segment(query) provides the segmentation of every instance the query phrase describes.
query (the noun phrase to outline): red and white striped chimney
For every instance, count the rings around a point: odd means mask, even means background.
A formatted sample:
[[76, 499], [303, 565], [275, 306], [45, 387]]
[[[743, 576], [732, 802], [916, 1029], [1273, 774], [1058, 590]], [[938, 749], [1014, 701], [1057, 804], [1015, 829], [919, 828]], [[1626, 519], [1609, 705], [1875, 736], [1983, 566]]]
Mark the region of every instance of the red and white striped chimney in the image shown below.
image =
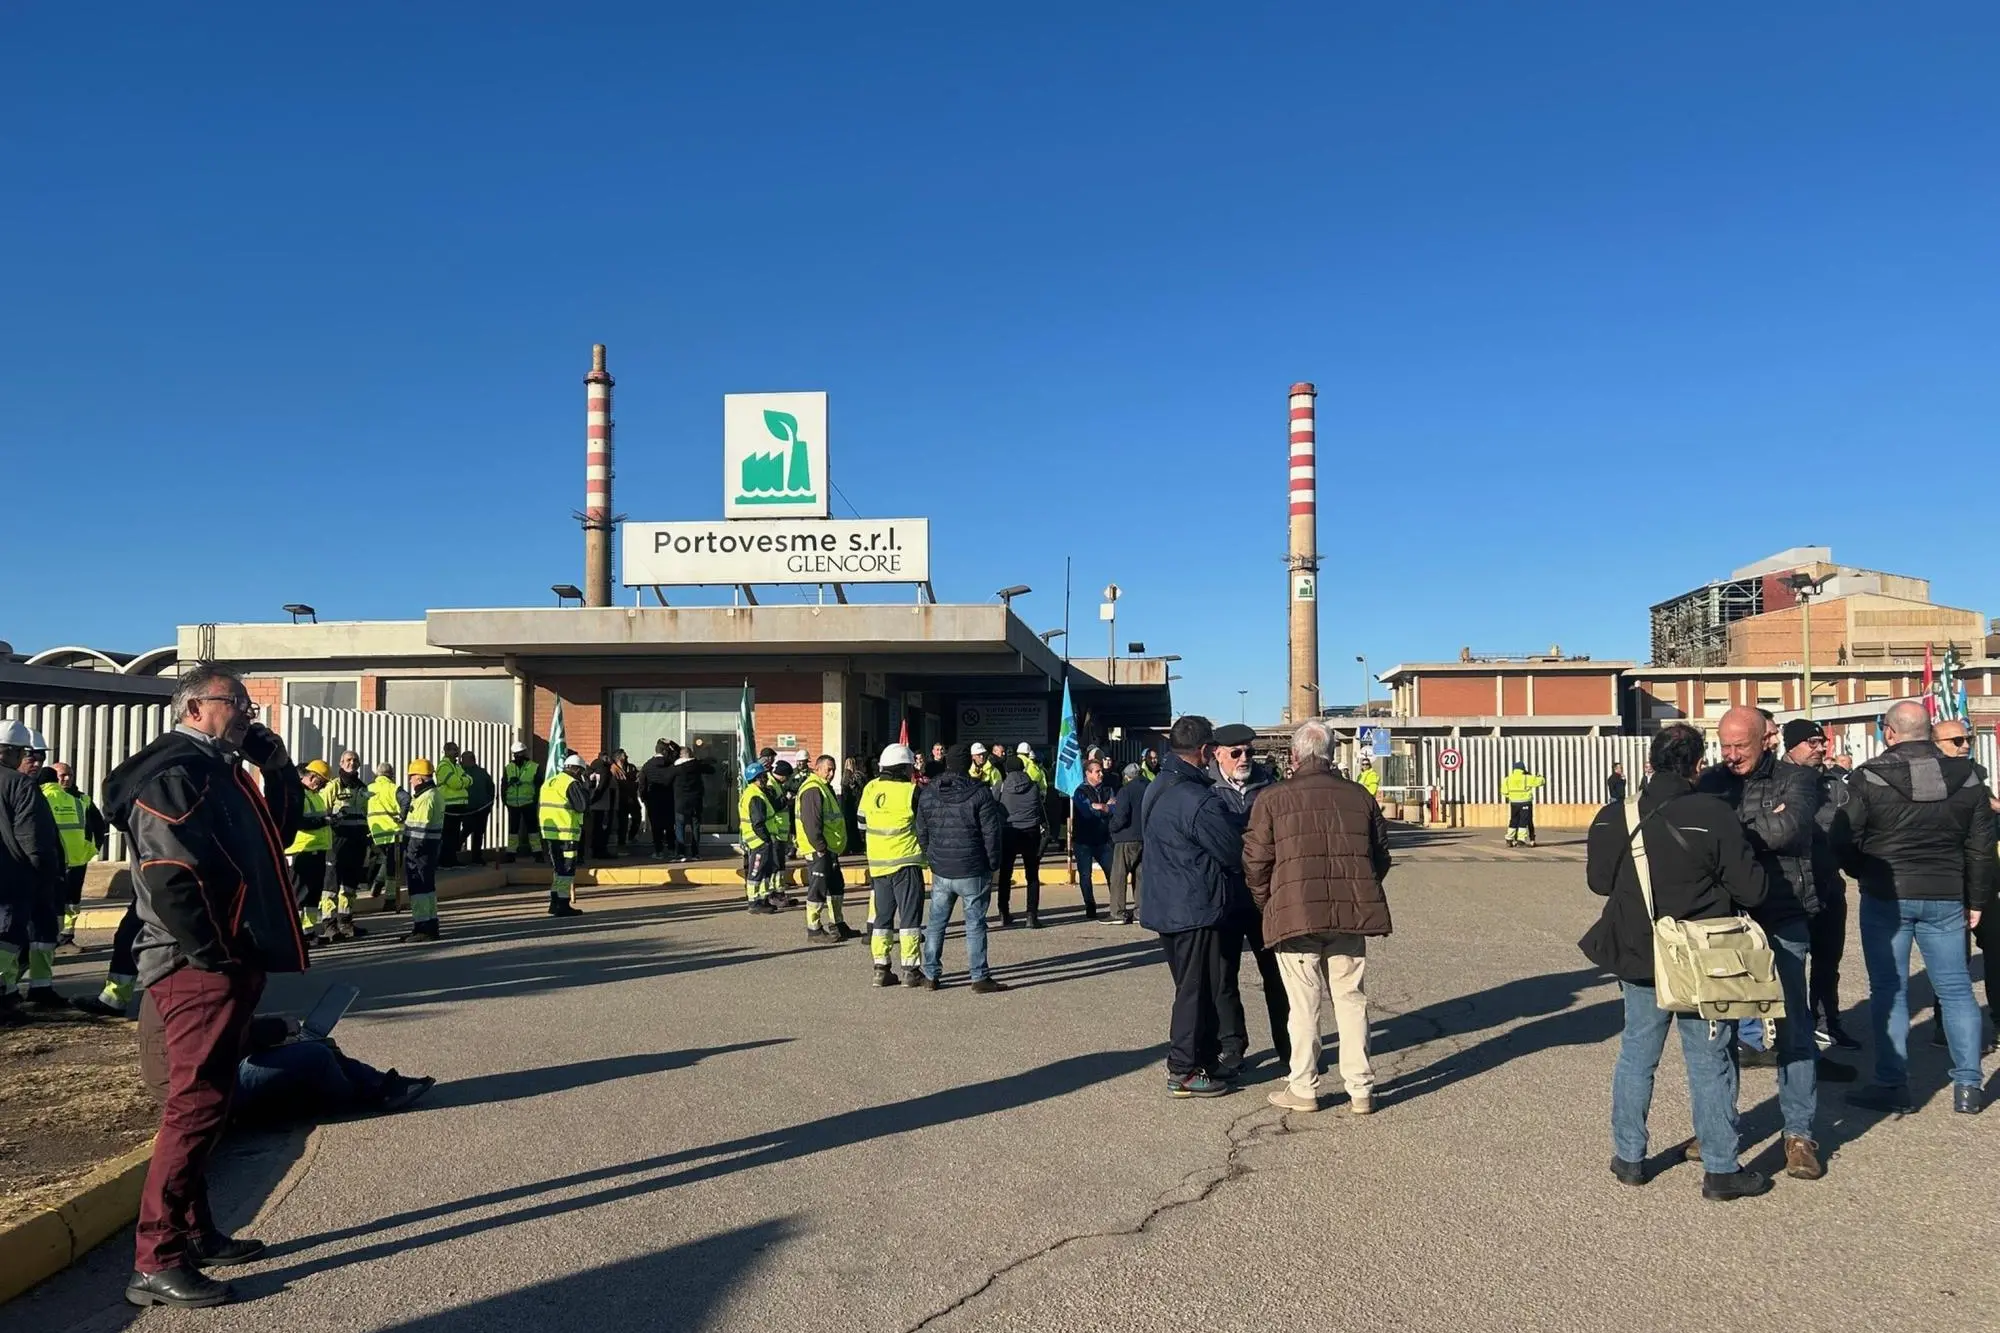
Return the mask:
[[582, 519], [585, 532], [585, 554], [584, 605], [598, 608], [611, 605], [611, 529], [612, 523], [613, 437], [611, 391], [615, 381], [606, 369], [606, 346], [599, 343], [592, 348], [593, 369], [585, 376], [587, 411], [586, 502]]
[[1288, 720], [1294, 724], [1319, 715], [1321, 707], [1318, 691], [1318, 605], [1317, 598], [1315, 385], [1302, 382], [1291, 385], [1289, 405], [1289, 468], [1288, 473], [1289, 547], [1287, 565], [1289, 609], [1289, 661]]

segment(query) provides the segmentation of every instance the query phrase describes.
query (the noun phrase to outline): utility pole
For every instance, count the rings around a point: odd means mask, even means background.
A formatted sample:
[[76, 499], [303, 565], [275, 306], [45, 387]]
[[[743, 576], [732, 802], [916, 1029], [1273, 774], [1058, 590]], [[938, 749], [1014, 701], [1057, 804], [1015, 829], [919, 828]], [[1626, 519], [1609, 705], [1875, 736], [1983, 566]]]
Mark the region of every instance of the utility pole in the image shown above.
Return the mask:
[[1239, 689], [1239, 723], [1247, 723], [1247, 689]]
[[1114, 583], [1110, 583], [1103, 590], [1103, 601], [1100, 607], [1100, 618], [1107, 622], [1108, 641], [1107, 646], [1108, 676], [1107, 684], [1116, 684], [1116, 636], [1115, 625], [1116, 605], [1122, 590]]

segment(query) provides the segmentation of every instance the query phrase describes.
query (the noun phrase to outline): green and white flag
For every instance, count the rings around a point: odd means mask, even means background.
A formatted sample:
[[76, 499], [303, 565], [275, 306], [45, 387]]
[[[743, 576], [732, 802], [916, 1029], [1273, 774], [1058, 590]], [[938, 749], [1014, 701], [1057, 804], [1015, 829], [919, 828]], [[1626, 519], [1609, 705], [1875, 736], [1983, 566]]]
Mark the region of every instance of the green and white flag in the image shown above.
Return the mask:
[[567, 755], [564, 733], [561, 701], [559, 696], [555, 701], [550, 729], [548, 762], [545, 772], [552, 776], [562, 770], [563, 763]]
[[752, 695], [750, 687], [746, 678], [742, 689], [737, 730], [737, 742], [740, 770], [747, 772], [748, 767], [756, 762], [757, 750], [754, 733]]

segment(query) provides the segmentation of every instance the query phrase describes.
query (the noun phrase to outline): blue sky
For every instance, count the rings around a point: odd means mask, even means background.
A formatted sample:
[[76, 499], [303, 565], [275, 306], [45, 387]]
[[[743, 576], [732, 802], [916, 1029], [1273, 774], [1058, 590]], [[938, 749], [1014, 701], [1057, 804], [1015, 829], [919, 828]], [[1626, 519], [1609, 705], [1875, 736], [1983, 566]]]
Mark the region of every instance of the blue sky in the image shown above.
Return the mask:
[[0, 587], [0, 634], [26, 650], [72, 641], [137, 651], [193, 621], [273, 618], [292, 599], [337, 618], [418, 616], [427, 606], [536, 604], [581, 569], [582, 378], [592, 341], [607, 342], [618, 383], [618, 508], [638, 519], [718, 517], [722, 393], [822, 387], [832, 393], [832, 478], [863, 515], [932, 517], [935, 581], [947, 601], [1030, 583], [1018, 607], [1041, 629], [1060, 624], [1064, 554], [1075, 556], [1077, 651], [1102, 652], [1095, 589], [1122, 585], [1120, 636], [1183, 655], [1180, 706], [1275, 718], [1284, 682], [1286, 386], [1318, 382], [1326, 698], [1359, 691], [1355, 665], [1545, 647], [1644, 659], [1647, 605], [1790, 543], [1829, 542], [1843, 561], [1931, 576], [1938, 600], [2000, 613], [2000, 571], [1982, 553], [1999, 476], [2000, 9], [1981, 4], [1428, 5], [544, 6], [12, 6], [1, 21], [0, 428], [19, 549], [38, 548]]

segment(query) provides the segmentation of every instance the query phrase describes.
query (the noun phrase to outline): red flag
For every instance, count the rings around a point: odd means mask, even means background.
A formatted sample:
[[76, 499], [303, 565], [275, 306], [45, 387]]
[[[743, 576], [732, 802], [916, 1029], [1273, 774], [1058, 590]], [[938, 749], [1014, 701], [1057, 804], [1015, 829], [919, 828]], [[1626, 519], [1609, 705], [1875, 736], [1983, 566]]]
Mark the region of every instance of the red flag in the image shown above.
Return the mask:
[[909, 744], [909, 737], [907, 719], [906, 717], [902, 722], [900, 727], [898, 743], [907, 747]]
[[1934, 691], [1933, 653], [1932, 644], [1927, 643], [1923, 682], [1923, 692], [1928, 716], [1934, 722], [1938, 719], [1939, 711], [1938, 704]]

